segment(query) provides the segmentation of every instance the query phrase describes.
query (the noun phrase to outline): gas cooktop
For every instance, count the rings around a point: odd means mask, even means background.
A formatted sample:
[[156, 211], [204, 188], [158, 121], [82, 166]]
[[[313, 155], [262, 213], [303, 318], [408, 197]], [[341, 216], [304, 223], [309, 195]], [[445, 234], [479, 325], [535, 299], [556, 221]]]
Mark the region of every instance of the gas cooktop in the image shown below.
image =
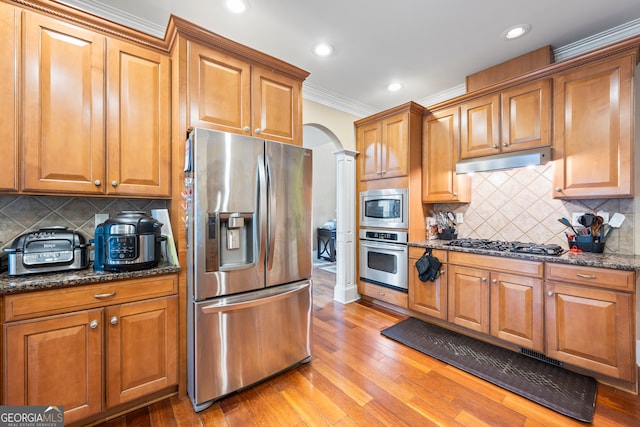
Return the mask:
[[511, 242], [494, 240], [465, 238], [452, 240], [444, 245], [448, 246], [496, 251], [546, 255], [557, 256], [562, 255], [565, 251], [561, 246], [554, 244], [541, 244], [518, 242]]

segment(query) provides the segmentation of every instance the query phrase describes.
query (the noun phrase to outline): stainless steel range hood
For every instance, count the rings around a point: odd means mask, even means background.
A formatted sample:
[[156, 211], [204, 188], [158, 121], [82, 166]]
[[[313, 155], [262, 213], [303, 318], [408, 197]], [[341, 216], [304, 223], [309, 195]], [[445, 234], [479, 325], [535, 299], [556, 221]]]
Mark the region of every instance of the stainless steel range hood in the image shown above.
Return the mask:
[[461, 161], [456, 164], [456, 173], [461, 174], [517, 168], [529, 166], [534, 166], [546, 164], [551, 158], [551, 147], [542, 148], [485, 157]]

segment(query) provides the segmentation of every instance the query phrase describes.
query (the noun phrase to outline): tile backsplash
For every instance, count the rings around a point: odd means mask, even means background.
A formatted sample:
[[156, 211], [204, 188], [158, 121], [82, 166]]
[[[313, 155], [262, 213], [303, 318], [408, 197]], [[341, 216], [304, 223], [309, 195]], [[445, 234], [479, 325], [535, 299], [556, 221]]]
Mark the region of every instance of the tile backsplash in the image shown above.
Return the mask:
[[166, 200], [134, 199], [95, 198], [51, 196], [14, 196], [6, 195], [0, 197], [0, 247], [8, 247], [16, 237], [27, 231], [33, 231], [39, 227], [50, 226], [65, 226], [70, 230], [79, 230], [89, 239], [93, 238], [95, 229], [94, 215], [98, 213], [106, 213], [113, 218], [118, 212], [126, 210], [141, 210], [149, 213], [151, 209], [159, 209], [166, 208]]
[[472, 202], [467, 204], [435, 204], [435, 211], [450, 211], [463, 214], [464, 222], [458, 225], [459, 237], [542, 243], [555, 243], [567, 248], [566, 227], [557, 221], [561, 216], [571, 220], [573, 212], [593, 213], [603, 211], [612, 215], [617, 212], [625, 215], [625, 220], [621, 228], [612, 232], [605, 245], [605, 253], [634, 254], [634, 204], [632, 198], [617, 199], [560, 200], [551, 198], [553, 188], [552, 184], [553, 164], [529, 168], [523, 168], [501, 171], [476, 173], [472, 177]]

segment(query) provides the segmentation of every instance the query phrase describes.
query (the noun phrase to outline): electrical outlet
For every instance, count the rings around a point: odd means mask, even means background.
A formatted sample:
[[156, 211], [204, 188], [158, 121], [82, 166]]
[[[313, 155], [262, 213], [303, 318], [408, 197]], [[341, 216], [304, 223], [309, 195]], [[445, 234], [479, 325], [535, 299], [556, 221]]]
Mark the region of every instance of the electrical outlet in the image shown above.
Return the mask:
[[602, 211], [598, 211], [596, 214], [597, 216], [601, 216], [603, 219], [603, 223], [606, 224], [608, 223], [609, 219], [609, 213], [607, 212]]
[[101, 224], [109, 219], [109, 214], [105, 213], [96, 213], [94, 217], [94, 228]]
[[456, 213], [455, 216], [457, 225], [458, 224], [462, 224], [464, 222], [464, 218], [463, 213]]
[[583, 212], [577, 212], [572, 214], [572, 219], [571, 224], [574, 226], [581, 226], [581, 225], [578, 220], [578, 219], [586, 213]]

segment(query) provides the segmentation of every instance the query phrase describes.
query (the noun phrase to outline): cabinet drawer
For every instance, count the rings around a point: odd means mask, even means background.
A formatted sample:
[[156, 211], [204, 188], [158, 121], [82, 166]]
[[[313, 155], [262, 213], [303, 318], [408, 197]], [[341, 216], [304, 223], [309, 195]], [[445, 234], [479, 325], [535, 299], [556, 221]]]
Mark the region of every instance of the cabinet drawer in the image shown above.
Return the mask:
[[[426, 248], [418, 247], [414, 247], [410, 246], [408, 252], [409, 258], [413, 258], [417, 259], [421, 257], [424, 253]], [[437, 249], [432, 249], [432, 255], [436, 257], [442, 263], [447, 263], [447, 252], [449, 251]]]
[[551, 263], [546, 263], [546, 280], [553, 280], [573, 283], [601, 287], [609, 289], [623, 290], [632, 292], [635, 287], [635, 272], [629, 271], [601, 268]]
[[489, 269], [493, 271], [497, 271], [543, 278], [543, 270], [544, 263], [540, 262], [516, 259], [512, 258], [497, 257], [451, 251], [449, 254], [449, 264], [463, 265], [475, 268], [480, 268]]
[[141, 279], [118, 281], [99, 284], [11, 295], [5, 296], [5, 321], [12, 321], [80, 310], [168, 295], [177, 293], [177, 276], [171, 275]]
[[360, 292], [365, 295], [378, 300], [387, 302], [400, 307], [407, 308], [408, 304], [408, 295], [405, 293], [393, 290], [385, 287], [372, 284], [365, 282], [360, 282]]

